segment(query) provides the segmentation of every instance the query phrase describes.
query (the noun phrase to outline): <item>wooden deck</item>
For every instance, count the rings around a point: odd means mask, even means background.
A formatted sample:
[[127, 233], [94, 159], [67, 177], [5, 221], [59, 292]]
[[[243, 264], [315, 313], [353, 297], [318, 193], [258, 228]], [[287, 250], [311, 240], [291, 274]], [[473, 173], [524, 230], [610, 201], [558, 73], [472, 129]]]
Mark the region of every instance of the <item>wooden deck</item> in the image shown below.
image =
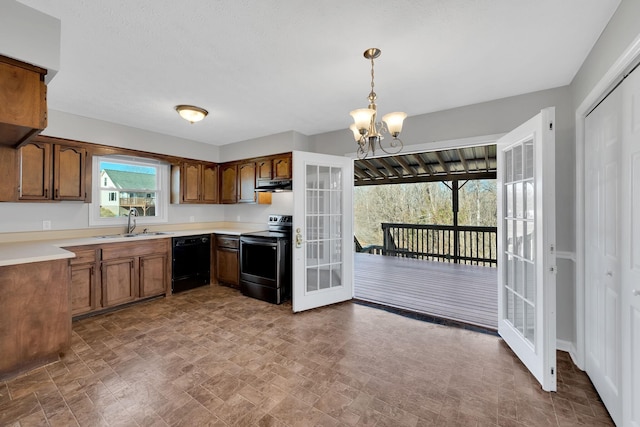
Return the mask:
[[497, 268], [448, 263], [359, 253], [355, 253], [354, 276], [354, 297], [361, 300], [419, 313], [494, 330], [497, 330]]

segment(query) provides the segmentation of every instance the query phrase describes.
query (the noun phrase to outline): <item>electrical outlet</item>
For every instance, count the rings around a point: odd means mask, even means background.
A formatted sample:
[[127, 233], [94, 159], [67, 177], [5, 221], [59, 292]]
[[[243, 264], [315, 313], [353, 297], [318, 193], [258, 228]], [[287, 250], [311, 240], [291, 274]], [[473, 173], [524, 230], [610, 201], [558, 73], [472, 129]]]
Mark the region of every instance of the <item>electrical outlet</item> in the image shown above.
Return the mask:
[[189, 222], [193, 223], [194, 221], [195, 223], [195, 218], [194, 216], [190, 216], [189, 218]]
[[42, 223], [42, 229], [45, 230], [51, 230], [51, 221], [49, 220], [43, 220]]

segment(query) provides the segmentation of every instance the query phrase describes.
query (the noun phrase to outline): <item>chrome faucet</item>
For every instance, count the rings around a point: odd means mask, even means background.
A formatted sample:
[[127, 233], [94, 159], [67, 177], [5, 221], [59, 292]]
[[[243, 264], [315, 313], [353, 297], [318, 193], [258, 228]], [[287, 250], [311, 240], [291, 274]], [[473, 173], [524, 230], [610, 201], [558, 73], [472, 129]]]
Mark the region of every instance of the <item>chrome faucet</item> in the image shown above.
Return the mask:
[[[137, 209], [133, 208], [131, 208], [128, 215], [127, 230], [127, 234], [132, 234], [136, 227], [136, 220], [135, 218], [138, 214]], [[132, 220], [132, 216], [133, 218], [133, 225], [131, 224]]]

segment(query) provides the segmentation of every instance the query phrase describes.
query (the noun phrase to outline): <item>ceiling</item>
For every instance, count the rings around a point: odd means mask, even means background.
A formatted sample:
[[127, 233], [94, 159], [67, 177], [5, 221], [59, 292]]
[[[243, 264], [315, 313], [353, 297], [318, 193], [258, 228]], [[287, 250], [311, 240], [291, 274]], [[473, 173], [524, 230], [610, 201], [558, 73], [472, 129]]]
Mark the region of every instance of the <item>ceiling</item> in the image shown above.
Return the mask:
[[[314, 2], [294, 0], [194, 0], [187, 2], [171, 0], [58, 0], [20, 0], [22, 3], [61, 19], [61, 67], [48, 89], [48, 108], [216, 145], [221, 145], [292, 130], [307, 135], [349, 128], [349, 110], [366, 107], [370, 83], [370, 63], [361, 55], [366, 48], [379, 47], [383, 53], [375, 62], [375, 80], [379, 112], [404, 111], [412, 116], [565, 85], [570, 83], [621, 0], [392, 0], [327, 0]], [[206, 120], [192, 125], [180, 118], [173, 108], [178, 104], [193, 104], [209, 110]], [[345, 129], [345, 141], [352, 136]]]
[[471, 147], [450, 149], [421, 153], [411, 153], [354, 160], [354, 186], [425, 182], [482, 179], [496, 179], [497, 163], [497, 157], [496, 145], [487, 145]]

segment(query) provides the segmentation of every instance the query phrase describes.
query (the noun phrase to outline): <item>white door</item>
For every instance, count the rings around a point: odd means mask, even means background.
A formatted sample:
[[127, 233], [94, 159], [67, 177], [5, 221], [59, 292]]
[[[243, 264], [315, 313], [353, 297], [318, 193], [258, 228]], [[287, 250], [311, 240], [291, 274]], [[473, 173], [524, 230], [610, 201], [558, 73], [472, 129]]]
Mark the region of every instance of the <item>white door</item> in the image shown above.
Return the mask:
[[353, 297], [353, 255], [352, 208], [353, 160], [349, 158], [293, 151], [293, 192], [294, 204], [293, 227], [294, 232], [292, 301], [293, 311], [296, 312], [348, 300]]
[[621, 289], [622, 321], [622, 367], [624, 374], [622, 379], [623, 393], [623, 426], [640, 427], [640, 71], [636, 69], [622, 84], [623, 103], [623, 131], [621, 181], [621, 208], [622, 254], [621, 263], [622, 285]]
[[619, 423], [621, 414], [620, 383], [621, 336], [620, 331], [620, 257], [619, 249], [620, 223], [619, 217], [621, 114], [621, 91], [615, 90], [585, 119], [585, 306], [585, 368], [613, 420]]
[[539, 114], [498, 140], [498, 237], [498, 312], [499, 316], [498, 331], [500, 335], [540, 383], [543, 389], [549, 391], [556, 391], [556, 326], [555, 299], [556, 295], [555, 234], [555, 108], [546, 108]]

